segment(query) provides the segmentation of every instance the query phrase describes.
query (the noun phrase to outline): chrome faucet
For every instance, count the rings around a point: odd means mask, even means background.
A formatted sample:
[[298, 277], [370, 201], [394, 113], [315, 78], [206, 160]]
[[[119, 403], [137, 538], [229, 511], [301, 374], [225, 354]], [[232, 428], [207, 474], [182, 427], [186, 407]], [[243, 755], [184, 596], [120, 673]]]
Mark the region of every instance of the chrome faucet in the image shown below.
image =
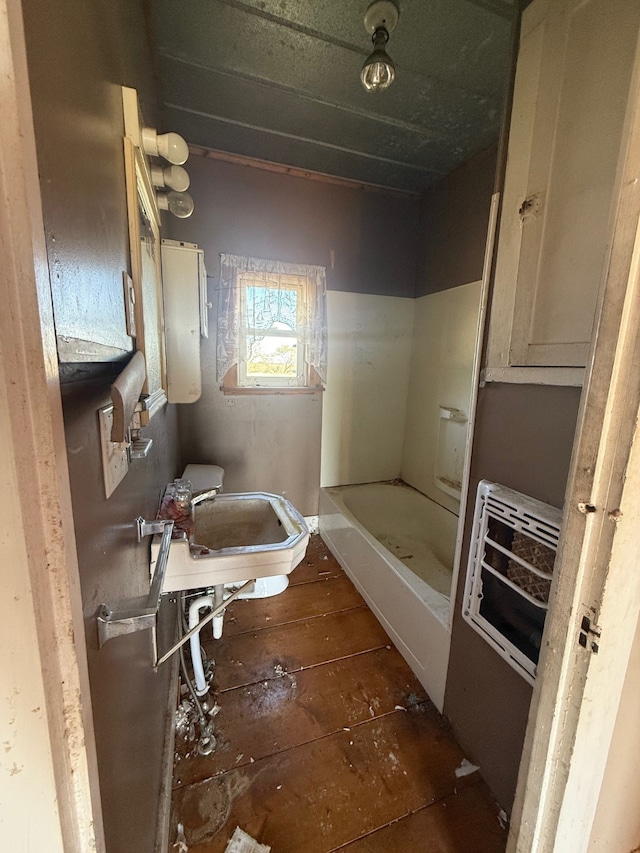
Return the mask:
[[210, 489], [199, 492], [191, 496], [190, 505], [192, 510], [198, 504], [206, 500], [212, 499], [216, 497], [221, 491], [221, 487], [217, 487]]

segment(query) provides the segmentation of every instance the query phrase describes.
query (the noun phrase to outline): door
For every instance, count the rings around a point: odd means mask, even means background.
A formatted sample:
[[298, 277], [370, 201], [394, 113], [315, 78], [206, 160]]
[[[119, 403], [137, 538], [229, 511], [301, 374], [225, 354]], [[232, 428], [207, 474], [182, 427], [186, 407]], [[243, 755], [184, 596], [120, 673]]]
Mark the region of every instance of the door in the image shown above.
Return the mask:
[[556, 563], [554, 583], [519, 778], [508, 849], [511, 853], [584, 853], [589, 847], [591, 831], [640, 609], [640, 550], [637, 534], [640, 522], [640, 455], [637, 431], [640, 399], [640, 47], [636, 48], [614, 191], [614, 213], [607, 237], [611, 247], [603, 270], [597, 318], [592, 340], [565, 503], [564, 524]]

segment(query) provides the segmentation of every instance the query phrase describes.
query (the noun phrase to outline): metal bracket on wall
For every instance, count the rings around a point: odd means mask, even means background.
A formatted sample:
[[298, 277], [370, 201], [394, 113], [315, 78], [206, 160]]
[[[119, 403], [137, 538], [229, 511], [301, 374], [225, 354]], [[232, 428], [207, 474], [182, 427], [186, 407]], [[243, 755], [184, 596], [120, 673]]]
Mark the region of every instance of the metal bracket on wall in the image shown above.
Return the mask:
[[121, 607], [114, 609], [103, 603], [99, 608], [96, 616], [99, 648], [103, 647], [106, 642], [114, 637], [139, 631], [148, 628], [152, 629], [154, 652], [154, 664], [157, 659], [155, 637], [160, 600], [168, 559], [174, 522], [170, 520], [148, 522], [139, 517], [136, 521], [139, 541], [145, 536], [162, 532], [162, 539], [149, 592], [145, 606], [136, 608]]

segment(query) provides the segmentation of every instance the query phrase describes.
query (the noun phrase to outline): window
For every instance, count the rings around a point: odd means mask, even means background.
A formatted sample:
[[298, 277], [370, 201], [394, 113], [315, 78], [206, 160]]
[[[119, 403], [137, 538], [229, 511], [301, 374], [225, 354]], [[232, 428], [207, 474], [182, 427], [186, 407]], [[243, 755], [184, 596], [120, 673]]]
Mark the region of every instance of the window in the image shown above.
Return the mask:
[[256, 393], [288, 389], [309, 389], [315, 391], [321, 388], [326, 376], [326, 347], [325, 268], [227, 255], [222, 255], [217, 317], [217, 376], [225, 392], [232, 393], [242, 389]]
[[238, 275], [241, 304], [241, 311], [239, 367], [239, 385], [244, 387], [307, 385], [304, 355], [304, 318], [303, 305], [305, 297], [306, 277], [268, 273], [257, 273], [245, 272]]

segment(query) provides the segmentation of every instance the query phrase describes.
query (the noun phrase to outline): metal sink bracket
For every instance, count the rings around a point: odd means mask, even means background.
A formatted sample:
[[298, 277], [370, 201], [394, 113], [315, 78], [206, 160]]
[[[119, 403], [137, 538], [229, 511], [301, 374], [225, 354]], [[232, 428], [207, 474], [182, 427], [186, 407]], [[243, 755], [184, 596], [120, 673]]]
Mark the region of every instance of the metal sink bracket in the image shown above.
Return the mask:
[[114, 637], [139, 631], [148, 628], [152, 629], [154, 664], [157, 659], [156, 635], [157, 617], [169, 553], [174, 522], [170, 520], [161, 520], [150, 522], [138, 516], [136, 520], [138, 541], [148, 535], [163, 534], [145, 607], [128, 609], [124, 607], [114, 609], [103, 603], [98, 609], [96, 619], [97, 623], [99, 648], [103, 647], [106, 642]]

